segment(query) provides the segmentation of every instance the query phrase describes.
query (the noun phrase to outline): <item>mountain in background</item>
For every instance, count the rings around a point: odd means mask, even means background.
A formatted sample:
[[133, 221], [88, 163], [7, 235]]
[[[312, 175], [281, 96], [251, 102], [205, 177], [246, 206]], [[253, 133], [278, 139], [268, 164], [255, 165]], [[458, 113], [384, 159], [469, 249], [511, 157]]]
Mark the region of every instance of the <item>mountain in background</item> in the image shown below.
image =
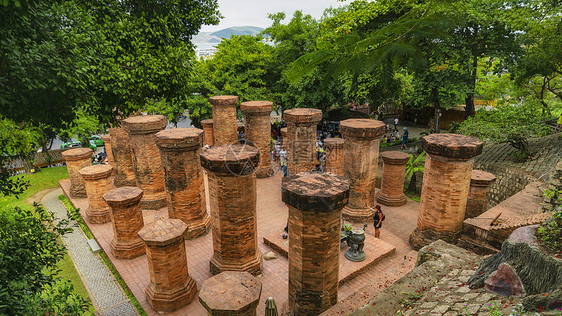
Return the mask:
[[219, 43], [224, 38], [228, 38], [232, 35], [256, 35], [264, 29], [260, 27], [250, 26], [236, 26], [223, 29], [218, 31], [212, 32], [201, 32], [194, 36], [191, 42], [196, 45], [203, 43]]

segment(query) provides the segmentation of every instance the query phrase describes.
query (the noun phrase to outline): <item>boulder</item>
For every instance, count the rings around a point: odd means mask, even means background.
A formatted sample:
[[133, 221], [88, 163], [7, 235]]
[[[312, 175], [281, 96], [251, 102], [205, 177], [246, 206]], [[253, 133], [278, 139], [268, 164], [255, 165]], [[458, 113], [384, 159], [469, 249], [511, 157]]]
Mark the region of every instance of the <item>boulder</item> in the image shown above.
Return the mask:
[[484, 288], [489, 291], [498, 294], [505, 296], [510, 296], [525, 297], [525, 292], [521, 281], [513, 269], [509, 264], [502, 263], [497, 270], [490, 275], [484, 282]]

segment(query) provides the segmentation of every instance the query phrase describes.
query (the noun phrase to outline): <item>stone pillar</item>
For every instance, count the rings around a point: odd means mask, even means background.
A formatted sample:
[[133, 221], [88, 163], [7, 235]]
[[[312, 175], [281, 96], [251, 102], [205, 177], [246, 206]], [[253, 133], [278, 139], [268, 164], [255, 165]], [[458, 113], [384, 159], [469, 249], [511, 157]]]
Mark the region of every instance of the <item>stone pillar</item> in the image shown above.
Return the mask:
[[324, 142], [326, 149], [326, 171], [329, 172], [334, 173], [338, 175], [343, 175], [343, 165], [344, 167], [343, 157], [344, 139], [340, 138], [325, 138]]
[[496, 181], [496, 177], [492, 174], [488, 172], [481, 170], [473, 170], [472, 173], [470, 183], [470, 188], [467, 200], [465, 215], [465, 219], [469, 218], [476, 217], [487, 211], [488, 199], [489, 186]]
[[321, 110], [308, 108], [296, 108], [287, 110], [283, 113], [283, 117], [287, 125], [287, 139], [284, 138], [284, 145], [288, 153], [288, 173], [293, 174], [301, 172], [311, 171], [315, 169], [315, 160], [316, 152], [315, 148], [317, 124], [321, 121], [322, 115]]
[[273, 109], [273, 103], [269, 101], [251, 101], [247, 102], [243, 102], [240, 107], [245, 117], [245, 139], [248, 144], [257, 148], [260, 154], [260, 162], [255, 175], [259, 178], [264, 178], [273, 175], [271, 168], [271, 150], [270, 146], [271, 136], [271, 113]]
[[70, 181], [71, 182], [70, 193], [70, 198], [86, 198], [87, 196], [84, 179], [82, 177], [79, 172], [83, 168], [92, 165], [92, 160], [91, 160], [93, 152], [91, 148], [75, 148], [73, 149], [66, 150], [62, 152], [62, 154], [66, 163]]
[[201, 124], [204, 131], [204, 145], [213, 146], [214, 146], [213, 124], [213, 119], [207, 119], [201, 121]]
[[186, 250], [183, 236], [188, 226], [179, 219], [158, 219], [143, 228], [137, 233], [146, 245], [146, 251], [150, 277], [150, 283], [145, 291], [146, 299], [154, 310], [158, 312], [172, 312], [190, 303], [193, 299], [197, 291], [196, 282], [188, 275], [188, 268], [186, 256]]
[[133, 165], [138, 186], [145, 192], [141, 201], [141, 207], [144, 209], [156, 210], [166, 206], [166, 195], [164, 181], [164, 171], [162, 167], [159, 151], [154, 139], [154, 135], [165, 128], [167, 124], [167, 119], [161, 115], [151, 115], [147, 116], [137, 116], [128, 118], [123, 121], [124, 127], [128, 133], [133, 156]]
[[262, 282], [247, 272], [240, 272], [226, 271], [208, 279], [203, 284], [199, 296], [199, 301], [208, 312], [208, 315], [215, 316], [256, 316], [256, 309], [260, 299], [262, 288]]
[[454, 244], [462, 228], [471, 179], [474, 157], [480, 155], [484, 144], [477, 138], [454, 134], [432, 134], [422, 139], [422, 147], [426, 152], [425, 167], [420, 200], [420, 208], [417, 227], [410, 237], [410, 244], [416, 250], [439, 238]]
[[[111, 147], [111, 138], [109, 134], [104, 134], [106, 135], [101, 135], [101, 137], [104, 142], [104, 148], [107, 155], [107, 160], [110, 165], [114, 167], [114, 159]], [[115, 167], [113, 170], [114, 174], [115, 172]]]
[[376, 199], [378, 203], [388, 206], [401, 206], [407, 204], [407, 199], [403, 191], [405, 176], [406, 164], [410, 157], [408, 154], [398, 151], [387, 151], [380, 154], [381, 155], [383, 162], [381, 189], [377, 194]]
[[143, 192], [139, 187], [121, 187], [110, 191], [103, 196], [103, 198], [109, 206], [111, 210], [111, 217], [114, 235], [110, 246], [115, 257], [119, 259], [132, 259], [145, 254], [145, 249], [143, 241], [138, 236], [138, 231], [144, 226], [143, 215], [140, 206], [140, 202]]
[[132, 186], [137, 186], [136, 178], [134, 172], [132, 150], [131, 151], [129, 136], [122, 124], [121, 126], [109, 128], [109, 133], [111, 140], [110, 148], [113, 156], [115, 172], [114, 183], [115, 187]]
[[349, 202], [343, 211], [343, 218], [350, 221], [357, 222], [362, 222], [371, 221], [374, 214], [375, 186], [375, 182], [378, 164], [379, 148], [379, 140], [386, 130], [386, 125], [381, 121], [369, 119], [349, 119], [341, 122], [340, 127], [342, 135], [345, 140], [344, 145], [344, 174], [350, 181], [350, 187]]
[[79, 171], [84, 180], [89, 204], [86, 213], [88, 221], [94, 224], [99, 224], [109, 222], [111, 218], [109, 207], [103, 199], [103, 195], [112, 189], [113, 189], [112, 176], [113, 172], [113, 168], [111, 165], [101, 164], [85, 167]]
[[254, 171], [259, 162], [259, 153], [256, 148], [246, 145], [232, 145], [228, 146], [216, 146], [207, 150], [201, 154], [201, 164], [207, 170], [214, 252], [210, 262], [210, 269], [212, 274], [217, 274], [224, 271], [245, 271], [255, 275], [261, 274], [262, 268], [262, 255], [258, 248], [257, 239], [256, 196], [256, 177]]
[[284, 127], [280, 129], [281, 134], [282, 138], [282, 142], [283, 146], [285, 146], [287, 142], [287, 136], [288, 134], [287, 127]]
[[184, 236], [187, 239], [192, 239], [206, 234], [210, 224], [210, 218], [207, 212], [205, 195], [204, 178], [199, 156], [201, 149], [203, 130], [192, 128], [175, 128], [158, 132], [155, 136], [156, 143], [160, 150], [161, 161], [165, 172], [165, 180], [167, 201], [169, 218], [181, 219], [189, 228]]
[[239, 100], [238, 96], [232, 96], [228, 95], [226, 96], [214, 96], [209, 98], [209, 101], [212, 107], [213, 117], [213, 129], [214, 145], [216, 146], [236, 144], [238, 143], [237, 127], [237, 115], [236, 106]]
[[349, 193], [349, 187], [348, 180], [334, 174], [305, 172], [282, 178], [282, 200], [289, 208], [289, 300], [289, 310], [292, 315], [318, 315], [337, 303], [339, 275], [339, 265], [341, 222], [341, 213], [342, 209], [348, 201]]

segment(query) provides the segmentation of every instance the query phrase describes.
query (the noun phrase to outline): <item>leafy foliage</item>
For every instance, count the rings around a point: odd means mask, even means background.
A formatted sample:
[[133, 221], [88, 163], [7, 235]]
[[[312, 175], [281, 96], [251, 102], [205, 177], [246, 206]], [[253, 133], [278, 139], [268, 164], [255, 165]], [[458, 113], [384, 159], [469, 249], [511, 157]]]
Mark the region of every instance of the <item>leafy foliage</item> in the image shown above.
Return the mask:
[[59, 238], [70, 231], [67, 220], [53, 221], [50, 214], [42, 207], [36, 204], [34, 212], [25, 209], [5, 210], [0, 211], [0, 272], [0, 313], [12, 315], [24, 315], [40, 313], [48, 314], [54, 312], [65, 315], [77, 314], [87, 308], [87, 303], [81, 298], [75, 295], [71, 295], [71, 285], [59, 281], [57, 263], [65, 255], [65, 247], [60, 243]]
[[542, 224], [537, 228], [537, 238], [539, 242], [551, 252], [553, 252], [559, 256], [562, 252], [562, 212], [558, 211], [553, 213], [553, 219]]

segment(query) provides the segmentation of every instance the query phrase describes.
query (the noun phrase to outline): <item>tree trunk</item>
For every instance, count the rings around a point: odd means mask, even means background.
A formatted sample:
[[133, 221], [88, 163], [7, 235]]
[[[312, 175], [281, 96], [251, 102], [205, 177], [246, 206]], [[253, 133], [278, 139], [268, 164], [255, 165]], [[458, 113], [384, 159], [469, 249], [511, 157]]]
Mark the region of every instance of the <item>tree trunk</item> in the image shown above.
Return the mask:
[[433, 88], [432, 91], [432, 102], [434, 109], [434, 129], [435, 133], [439, 133], [440, 131], [440, 121], [441, 111], [437, 88]]
[[465, 119], [469, 117], [474, 117], [475, 113], [474, 96], [476, 84], [477, 75], [478, 59], [478, 55], [473, 52], [472, 68], [470, 72], [468, 91], [467, 95], [465, 99]]

